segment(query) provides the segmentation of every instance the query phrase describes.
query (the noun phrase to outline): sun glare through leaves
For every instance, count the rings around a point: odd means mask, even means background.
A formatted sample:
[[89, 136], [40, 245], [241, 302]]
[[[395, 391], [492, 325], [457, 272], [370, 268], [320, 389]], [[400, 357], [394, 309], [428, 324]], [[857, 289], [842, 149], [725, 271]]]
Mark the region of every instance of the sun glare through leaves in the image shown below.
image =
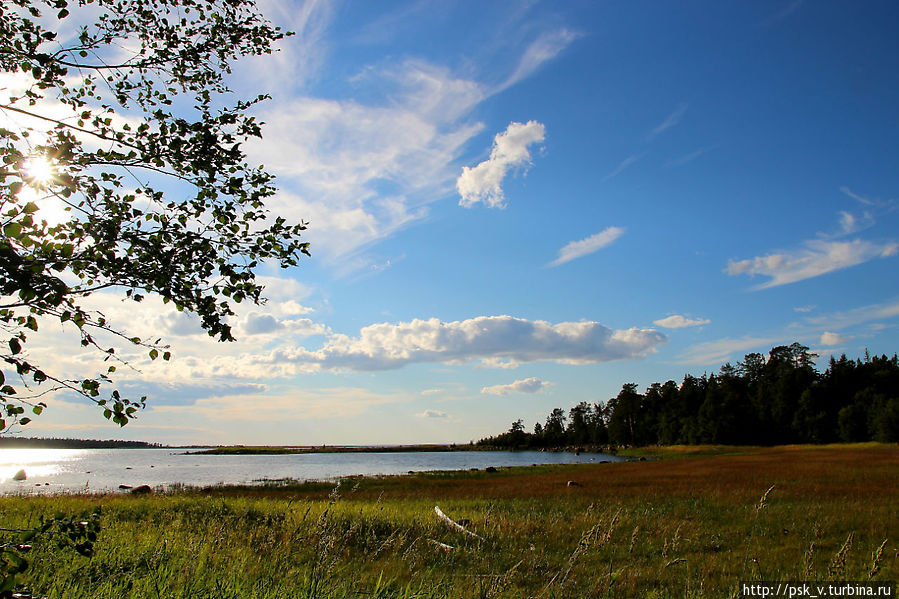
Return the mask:
[[55, 166], [47, 157], [40, 155], [36, 155], [27, 159], [23, 166], [23, 172], [25, 180], [31, 185], [35, 187], [44, 187], [52, 182], [56, 174]]

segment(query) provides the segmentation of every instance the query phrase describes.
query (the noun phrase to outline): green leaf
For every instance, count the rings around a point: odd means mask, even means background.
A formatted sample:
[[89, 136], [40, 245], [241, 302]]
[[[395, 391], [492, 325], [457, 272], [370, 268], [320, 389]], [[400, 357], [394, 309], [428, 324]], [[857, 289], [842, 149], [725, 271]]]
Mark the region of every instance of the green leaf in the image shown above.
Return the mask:
[[17, 354], [21, 352], [21, 345], [20, 341], [16, 338], [11, 338], [8, 343], [10, 349], [13, 354]]
[[20, 237], [22, 229], [22, 225], [16, 222], [12, 222], [6, 224], [3, 229], [4, 235], [11, 238], [16, 238]]

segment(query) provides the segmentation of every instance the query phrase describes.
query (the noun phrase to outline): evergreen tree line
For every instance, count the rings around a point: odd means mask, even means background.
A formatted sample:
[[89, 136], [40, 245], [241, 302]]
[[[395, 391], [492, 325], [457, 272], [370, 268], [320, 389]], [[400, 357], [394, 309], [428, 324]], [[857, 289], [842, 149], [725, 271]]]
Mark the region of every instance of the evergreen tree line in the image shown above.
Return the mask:
[[859, 442], [865, 441], [899, 442], [899, 361], [895, 355], [849, 360], [844, 353], [838, 360], [831, 357], [827, 370], [822, 374], [816, 370], [808, 347], [795, 343], [772, 348], [767, 357], [752, 352], [735, 365], [727, 363], [715, 374], [698, 377], [687, 374], [680, 385], [670, 380], [664, 383], [653, 383], [641, 394], [634, 383], [625, 383], [617, 396], [599, 404], [581, 402], [566, 412], [559, 408], [554, 409], [543, 424], [537, 423], [532, 433], [525, 431], [522, 420], [514, 421], [509, 431], [477, 442], [478, 446], [527, 449], [609, 445], [734, 444], [768, 445], [794, 443]]

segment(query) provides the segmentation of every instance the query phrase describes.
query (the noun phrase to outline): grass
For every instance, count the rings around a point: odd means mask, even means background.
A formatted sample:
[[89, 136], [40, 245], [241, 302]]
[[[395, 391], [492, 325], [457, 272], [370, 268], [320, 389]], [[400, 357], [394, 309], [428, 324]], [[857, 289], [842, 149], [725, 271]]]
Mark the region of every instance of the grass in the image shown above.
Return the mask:
[[[21, 498], [0, 498], [0, 528], [38, 522], [41, 514], [86, 512], [101, 504], [103, 529], [91, 561], [47, 543], [33, 549], [28, 583], [38, 596], [68, 598], [228, 598], [319, 597], [325, 599], [360, 597], [400, 598], [733, 597], [739, 580], [899, 580], [899, 519], [896, 510], [899, 499], [899, 446], [870, 444], [861, 446], [742, 448], [738, 451], [700, 451], [688, 458], [619, 463], [503, 469], [493, 474], [483, 472], [427, 473], [406, 476], [344, 479], [338, 488], [322, 483], [258, 488], [223, 488], [147, 497], [124, 496]], [[479, 538], [470, 535], [436, 517], [434, 505]]]

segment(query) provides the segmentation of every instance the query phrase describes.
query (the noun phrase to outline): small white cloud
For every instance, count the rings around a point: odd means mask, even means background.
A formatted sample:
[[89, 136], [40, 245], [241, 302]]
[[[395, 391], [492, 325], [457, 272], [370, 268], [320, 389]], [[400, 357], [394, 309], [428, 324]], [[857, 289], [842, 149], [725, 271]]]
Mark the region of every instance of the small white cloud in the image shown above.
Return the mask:
[[831, 347], [840, 345], [846, 343], [851, 340], [851, 337], [832, 332], [824, 332], [820, 338], [820, 344], [827, 347]]
[[759, 275], [767, 276], [771, 279], [757, 287], [757, 289], [769, 288], [799, 281], [857, 265], [879, 257], [884, 258], [894, 256], [899, 250], [899, 244], [893, 242], [880, 244], [857, 239], [852, 241], [836, 241], [814, 240], [805, 242], [805, 248], [791, 252], [777, 253], [740, 261], [730, 260], [725, 272], [730, 275], [746, 274], [750, 276]]
[[667, 328], [677, 329], [681, 328], [705, 325], [711, 322], [709, 319], [693, 319], [687, 318], [681, 315], [672, 315], [665, 318], [654, 321], [655, 325]]
[[506, 395], [513, 393], [536, 393], [550, 386], [552, 384], [535, 377], [525, 379], [516, 381], [510, 384], [489, 386], [481, 389], [481, 394]]
[[792, 309], [796, 312], [801, 313], [808, 313], [814, 310], [816, 306], [814, 305], [807, 305], [803, 306], [799, 306]]
[[456, 186], [461, 198], [458, 205], [468, 208], [479, 202], [493, 208], [505, 208], [505, 201], [502, 184], [509, 168], [528, 166], [531, 157], [528, 147], [533, 144], [543, 142], [545, 138], [545, 128], [543, 124], [533, 120], [526, 123], [511, 122], [505, 131], [496, 135], [489, 159], [480, 163], [474, 167], [463, 167], [462, 173], [457, 180]]
[[559, 250], [557, 259], [550, 263], [549, 266], [556, 266], [595, 252], [611, 244], [615, 241], [625, 232], [624, 228], [612, 226], [583, 240], [570, 242]]
[[448, 418], [448, 414], [444, 412], [436, 410], [432, 410], [428, 409], [423, 412], [416, 414], [416, 417], [426, 419], [444, 419]]

